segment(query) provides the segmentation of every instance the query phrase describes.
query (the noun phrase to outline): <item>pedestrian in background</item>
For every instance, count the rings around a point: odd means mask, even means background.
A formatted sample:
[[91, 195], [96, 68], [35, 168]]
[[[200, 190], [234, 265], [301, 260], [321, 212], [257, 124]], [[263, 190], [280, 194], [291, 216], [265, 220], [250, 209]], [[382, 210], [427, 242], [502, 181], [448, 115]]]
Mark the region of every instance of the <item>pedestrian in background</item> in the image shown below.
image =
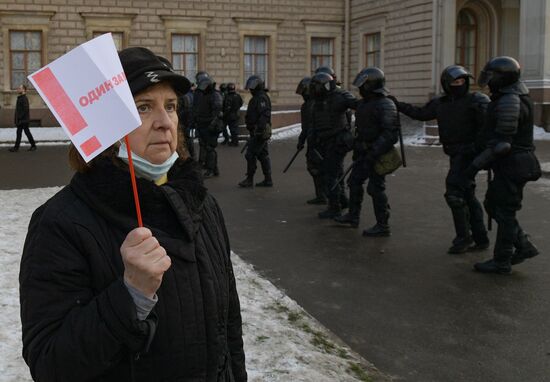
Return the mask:
[[15, 112], [14, 122], [17, 129], [16, 136], [16, 141], [14, 147], [9, 149], [10, 152], [17, 152], [21, 142], [22, 134], [23, 130], [31, 146], [27, 151], [33, 151], [37, 149], [36, 144], [34, 139], [31, 133], [29, 128], [30, 116], [29, 103], [28, 99], [26, 95], [27, 89], [26, 85], [22, 84], [17, 89], [19, 95], [17, 98]]

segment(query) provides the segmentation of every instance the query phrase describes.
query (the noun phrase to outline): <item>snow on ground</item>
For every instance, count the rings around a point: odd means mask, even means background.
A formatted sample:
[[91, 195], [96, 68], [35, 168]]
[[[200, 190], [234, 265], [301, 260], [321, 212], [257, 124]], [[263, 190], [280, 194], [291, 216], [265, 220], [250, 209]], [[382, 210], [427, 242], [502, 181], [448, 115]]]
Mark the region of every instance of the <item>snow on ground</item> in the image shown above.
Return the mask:
[[[324, 328], [293, 301], [234, 254], [233, 260], [242, 309], [244, 338], [250, 382], [290, 381], [297, 382], [369, 381], [366, 371], [375, 375], [377, 371], [344, 346], [340, 345]], [[18, 278], [20, 258], [29, 220], [33, 211], [60, 189], [58, 187], [37, 189], [0, 191], [0, 205], [4, 206], [3, 217], [0, 221], [0, 305], [2, 312], [0, 319], [0, 382], [18, 382], [31, 381], [28, 369], [21, 356], [21, 333], [18, 288]]]

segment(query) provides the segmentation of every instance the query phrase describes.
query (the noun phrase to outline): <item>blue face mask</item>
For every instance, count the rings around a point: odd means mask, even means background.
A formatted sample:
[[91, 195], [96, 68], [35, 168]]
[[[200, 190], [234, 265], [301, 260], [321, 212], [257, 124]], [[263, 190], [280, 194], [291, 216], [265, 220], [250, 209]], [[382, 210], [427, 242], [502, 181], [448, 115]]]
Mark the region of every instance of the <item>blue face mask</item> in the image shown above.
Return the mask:
[[[175, 151], [163, 164], [154, 164], [132, 152], [132, 160], [137, 176], [152, 181], [156, 181], [162, 177], [167, 173], [178, 158], [178, 155]], [[128, 152], [125, 144], [122, 142], [119, 148], [118, 157], [126, 163], [128, 163]]]

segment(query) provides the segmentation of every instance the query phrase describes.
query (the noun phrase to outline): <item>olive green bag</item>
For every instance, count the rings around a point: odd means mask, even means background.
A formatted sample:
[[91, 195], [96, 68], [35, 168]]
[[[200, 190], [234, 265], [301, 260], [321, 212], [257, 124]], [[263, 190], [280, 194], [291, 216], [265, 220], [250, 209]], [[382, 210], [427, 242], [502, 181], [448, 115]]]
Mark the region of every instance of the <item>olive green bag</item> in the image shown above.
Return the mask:
[[382, 176], [387, 175], [393, 172], [402, 166], [403, 162], [398, 150], [394, 145], [390, 150], [379, 157], [376, 161], [374, 165], [374, 169], [377, 174]]

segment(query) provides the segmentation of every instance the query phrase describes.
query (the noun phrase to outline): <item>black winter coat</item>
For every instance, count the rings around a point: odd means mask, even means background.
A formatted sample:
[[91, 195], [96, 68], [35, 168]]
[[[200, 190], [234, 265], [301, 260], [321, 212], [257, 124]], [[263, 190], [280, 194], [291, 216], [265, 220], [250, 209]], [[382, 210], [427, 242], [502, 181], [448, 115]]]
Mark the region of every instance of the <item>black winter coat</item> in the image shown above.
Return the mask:
[[29, 102], [27, 96], [24, 94], [22, 94], [17, 97], [15, 111], [14, 120], [15, 126], [28, 125], [30, 121], [30, 117]]
[[129, 174], [122, 164], [118, 165], [111, 158], [99, 157], [89, 172], [75, 175], [69, 184], [36, 211], [32, 216], [21, 262], [20, 285], [23, 355], [36, 381], [131, 381], [226, 382], [247, 380], [243, 347], [240, 309], [230, 257], [229, 243], [222, 214], [215, 200], [206, 192], [194, 163], [178, 160], [168, 174], [169, 182], [161, 187], [143, 179], [138, 180], [144, 225], [150, 229], [171, 258], [173, 264], [164, 275], [161, 286], [157, 292], [158, 302], [146, 320], [138, 321], [134, 303], [123, 282], [124, 269], [120, 253], [120, 247], [128, 232], [137, 227]]

